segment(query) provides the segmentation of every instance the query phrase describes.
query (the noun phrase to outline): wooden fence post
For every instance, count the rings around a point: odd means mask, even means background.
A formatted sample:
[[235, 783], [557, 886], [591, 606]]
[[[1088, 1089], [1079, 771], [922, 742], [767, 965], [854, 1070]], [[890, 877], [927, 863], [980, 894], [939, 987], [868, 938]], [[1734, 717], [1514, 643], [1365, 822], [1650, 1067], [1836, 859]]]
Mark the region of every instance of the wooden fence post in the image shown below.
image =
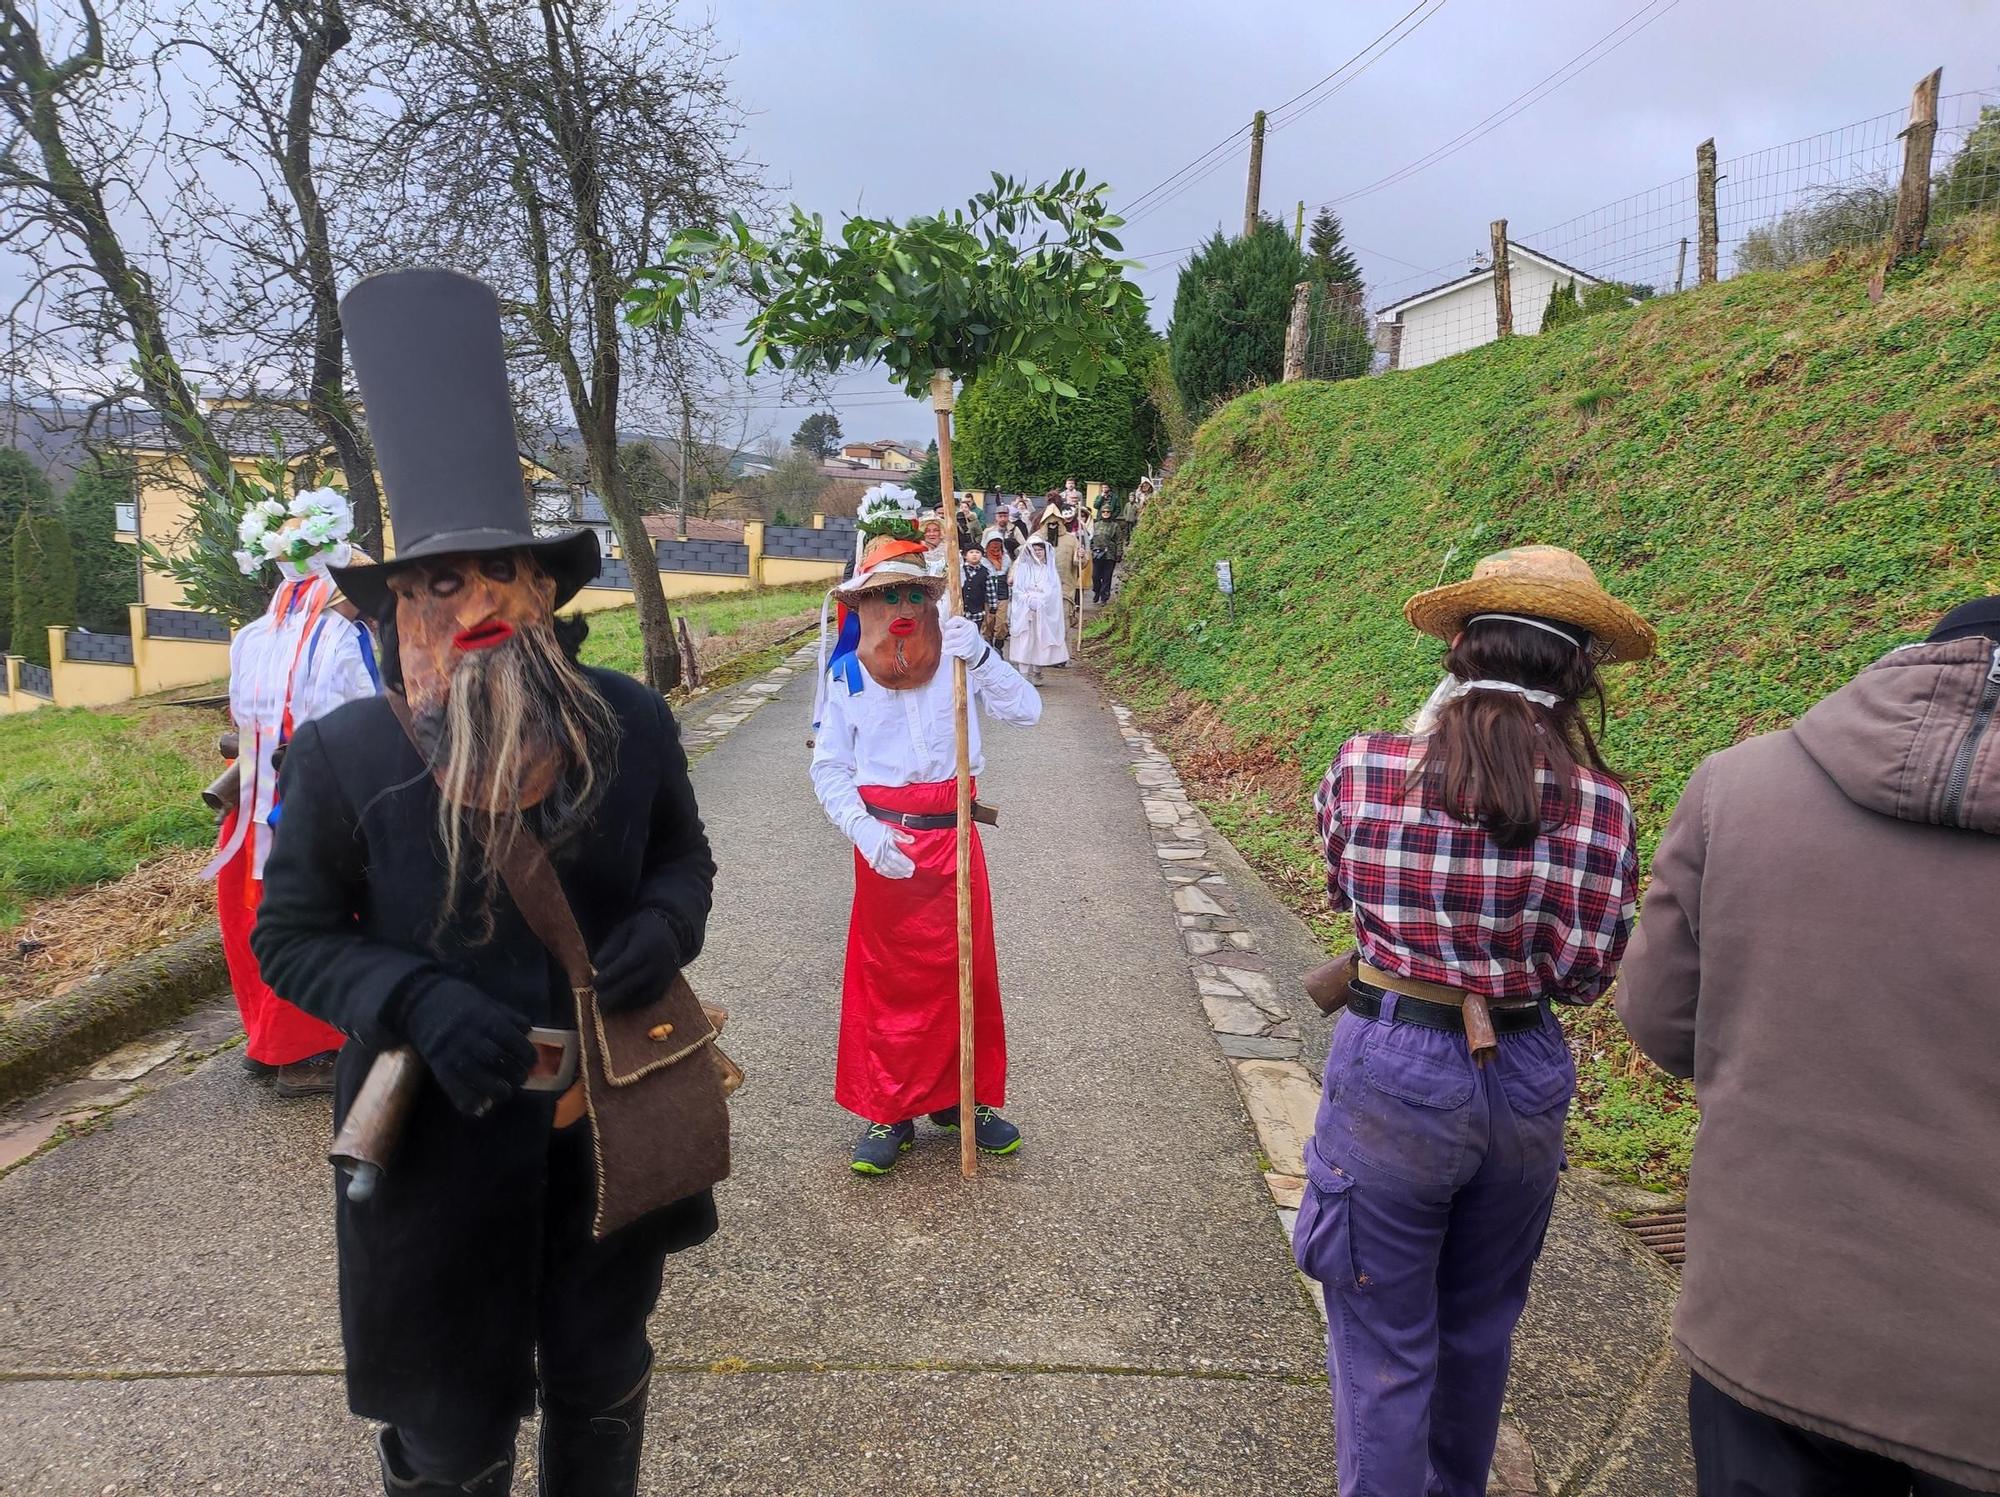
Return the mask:
[[1311, 281], [1302, 281], [1296, 284], [1287, 332], [1284, 354], [1282, 381], [1287, 383], [1304, 378], [1306, 374], [1307, 354], [1310, 338], [1310, 301], [1312, 285]]
[[1491, 235], [1492, 267], [1497, 332], [1500, 338], [1511, 336], [1514, 330], [1511, 294], [1511, 278], [1507, 234], [1507, 220], [1503, 218], [1493, 221], [1490, 227]]
[[1259, 109], [1253, 119], [1246, 193], [1243, 234], [1247, 239], [1255, 232], [1260, 204], [1261, 180], [1261, 166], [1266, 124], [1265, 112]]
[[1718, 278], [1717, 156], [1715, 142], [1712, 136], [1697, 147], [1698, 243], [1698, 285], [1714, 284]]
[[1921, 249], [1930, 212], [1931, 162], [1938, 125], [1938, 106], [1942, 71], [1940, 67], [1918, 83], [1913, 93], [1908, 124], [1902, 134], [1905, 152], [1897, 202], [1890, 258], [1891, 262]]

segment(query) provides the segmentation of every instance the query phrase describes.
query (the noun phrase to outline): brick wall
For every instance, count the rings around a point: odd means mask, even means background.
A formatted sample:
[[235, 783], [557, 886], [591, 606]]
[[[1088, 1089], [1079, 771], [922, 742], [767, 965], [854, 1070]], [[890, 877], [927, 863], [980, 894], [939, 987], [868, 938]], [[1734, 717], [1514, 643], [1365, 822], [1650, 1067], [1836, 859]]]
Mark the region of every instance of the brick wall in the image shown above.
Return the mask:
[[183, 610], [148, 607], [146, 611], [146, 632], [151, 637], [159, 638], [229, 642], [230, 631], [226, 621], [209, 615]]
[[717, 541], [663, 541], [655, 543], [657, 564], [661, 570], [720, 575], [747, 576], [749, 571], [748, 544]]
[[96, 634], [78, 630], [70, 630], [65, 633], [64, 655], [70, 661], [131, 665], [134, 660], [133, 640], [127, 635]]
[[53, 682], [50, 669], [22, 659], [19, 664], [17, 680], [20, 688], [46, 699], [53, 699]]
[[622, 557], [605, 556], [602, 560], [599, 575], [592, 585], [604, 588], [630, 590], [632, 585], [631, 576], [627, 563]]
[[845, 529], [837, 529], [830, 520], [826, 529], [817, 529], [807, 526], [791, 527], [767, 526], [764, 532], [764, 554], [771, 557], [821, 560], [844, 561], [851, 557], [854, 543], [852, 521], [848, 522]]

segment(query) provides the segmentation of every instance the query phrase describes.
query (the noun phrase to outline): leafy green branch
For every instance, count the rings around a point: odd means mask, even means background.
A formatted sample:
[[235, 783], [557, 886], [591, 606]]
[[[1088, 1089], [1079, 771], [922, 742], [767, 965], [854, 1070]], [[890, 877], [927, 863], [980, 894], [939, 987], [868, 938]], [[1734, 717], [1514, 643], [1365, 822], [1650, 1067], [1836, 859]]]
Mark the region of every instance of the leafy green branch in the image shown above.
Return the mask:
[[666, 247], [659, 265], [640, 271], [627, 298], [627, 319], [640, 327], [664, 320], [677, 331], [707, 298], [727, 292], [747, 294], [756, 306], [744, 335], [748, 372], [769, 368], [832, 373], [854, 363], [879, 362], [912, 397], [925, 394], [936, 371], [995, 377], [1055, 400], [1074, 398], [1106, 375], [1126, 372], [1122, 353], [1145, 320], [1144, 304], [1113, 231], [1123, 222], [1107, 208], [1108, 187], [1075, 168], [1051, 183], [1031, 187], [994, 172], [992, 190], [975, 195], [963, 208], [904, 222], [850, 217], [831, 235], [823, 218], [793, 207], [787, 227], [766, 240], [734, 215], [725, 230], [685, 230]]

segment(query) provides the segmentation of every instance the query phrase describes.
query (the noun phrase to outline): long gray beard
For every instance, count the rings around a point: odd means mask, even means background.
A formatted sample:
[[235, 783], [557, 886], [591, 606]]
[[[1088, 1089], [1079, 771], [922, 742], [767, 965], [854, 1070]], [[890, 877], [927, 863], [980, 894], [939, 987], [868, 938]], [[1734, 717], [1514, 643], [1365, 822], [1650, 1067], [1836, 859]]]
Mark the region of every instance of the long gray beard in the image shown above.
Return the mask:
[[[438, 829], [446, 855], [446, 892], [439, 927], [454, 919], [476, 886], [475, 926], [480, 940], [491, 938], [498, 871], [531, 808], [540, 837], [553, 853], [582, 830], [601, 801], [619, 744], [620, 725], [609, 704], [562, 649], [549, 624], [520, 628], [506, 644], [468, 654], [453, 671], [443, 710], [417, 727], [439, 786]], [[552, 759], [557, 767], [553, 784], [532, 808], [523, 805], [523, 795]]]

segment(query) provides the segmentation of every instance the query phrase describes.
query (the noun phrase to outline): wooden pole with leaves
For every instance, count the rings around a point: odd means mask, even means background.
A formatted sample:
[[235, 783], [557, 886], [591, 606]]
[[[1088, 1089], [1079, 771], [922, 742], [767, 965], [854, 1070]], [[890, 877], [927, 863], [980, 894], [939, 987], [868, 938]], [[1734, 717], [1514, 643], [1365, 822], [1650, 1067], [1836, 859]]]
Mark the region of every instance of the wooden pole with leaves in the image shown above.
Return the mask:
[[[960, 1132], [961, 1173], [971, 1179], [977, 1170], [974, 1055], [973, 924], [971, 898], [971, 826], [972, 796], [970, 758], [968, 664], [957, 657], [952, 662], [956, 797], [956, 915], [959, 1024]], [[930, 398], [936, 416], [941, 512], [946, 510], [953, 495], [952, 414], [955, 403], [952, 373], [938, 368], [931, 379]], [[957, 549], [954, 518], [953, 540], [945, 566], [949, 615], [963, 615], [963, 565]]]
[[[962, 209], [896, 222], [853, 217], [830, 236], [823, 219], [793, 207], [787, 227], [765, 239], [735, 216], [725, 230], [686, 231], [667, 247], [660, 265], [640, 272], [628, 297], [628, 319], [642, 327], [664, 319], [676, 330], [707, 293], [727, 288], [747, 294], [758, 308], [746, 328], [747, 370], [792, 368], [832, 374], [855, 364], [880, 364], [907, 395], [930, 398], [937, 418], [941, 504], [954, 493], [951, 416], [954, 378], [1024, 386], [1055, 404], [1126, 368], [1119, 353], [1144, 326], [1144, 304], [1112, 231], [1122, 223], [1106, 204], [1109, 190], [1078, 169], [1035, 188], [994, 173], [992, 190], [975, 195]], [[953, 660], [953, 695], [957, 756], [957, 949], [962, 1174], [975, 1173], [972, 845], [967, 663]], [[962, 613], [961, 560], [953, 553], [945, 567], [949, 609]]]

